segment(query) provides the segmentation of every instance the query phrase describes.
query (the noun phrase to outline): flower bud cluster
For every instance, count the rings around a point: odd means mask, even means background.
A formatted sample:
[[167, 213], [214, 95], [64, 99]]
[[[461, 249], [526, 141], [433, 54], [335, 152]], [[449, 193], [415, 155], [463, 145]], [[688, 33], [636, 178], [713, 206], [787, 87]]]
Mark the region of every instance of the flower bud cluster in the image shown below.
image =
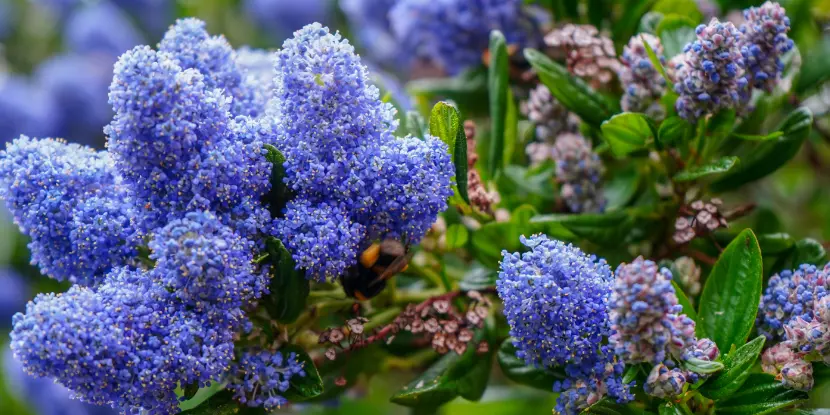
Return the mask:
[[788, 37], [787, 33], [790, 29], [790, 20], [786, 15], [785, 9], [777, 3], [768, 1], [759, 7], [751, 7], [742, 11], [746, 22], [739, 27], [742, 34], [741, 44], [744, 51], [747, 78], [753, 87], [770, 93], [779, 81], [784, 65], [780, 57], [794, 48], [794, 41]]
[[665, 112], [659, 100], [666, 91], [666, 81], [651, 61], [644, 46], [646, 41], [658, 58], [661, 64], [666, 64], [662, 44], [656, 36], [645, 33], [634, 36], [624, 48], [620, 58], [621, 64], [619, 76], [624, 92], [621, 104], [623, 111], [645, 113], [656, 119], [663, 119]]
[[714, 231], [719, 228], [728, 226], [728, 222], [720, 211], [722, 201], [717, 198], [713, 198], [707, 202], [701, 200], [697, 200], [686, 206], [682, 207], [675, 223], [675, 232], [672, 239], [678, 244], [683, 244], [688, 243], [697, 237], [706, 235]]
[[546, 35], [544, 40], [547, 45], [552, 48], [555, 55], [563, 55], [569, 72], [584, 79], [596, 89], [609, 84], [613, 79], [615, 74], [619, 72], [620, 64], [615, 52], [612, 40], [606, 36], [600, 34], [596, 27], [589, 25], [581, 25], [567, 24], [559, 28], [555, 29]]
[[600, 183], [604, 168], [598, 155], [593, 150], [590, 143], [581, 135], [574, 133], [563, 133], [558, 136], [552, 150], [553, 158], [556, 163], [556, 179], [561, 183], [560, 194], [571, 211], [575, 213], [588, 212], [600, 212], [604, 210], [606, 202]]

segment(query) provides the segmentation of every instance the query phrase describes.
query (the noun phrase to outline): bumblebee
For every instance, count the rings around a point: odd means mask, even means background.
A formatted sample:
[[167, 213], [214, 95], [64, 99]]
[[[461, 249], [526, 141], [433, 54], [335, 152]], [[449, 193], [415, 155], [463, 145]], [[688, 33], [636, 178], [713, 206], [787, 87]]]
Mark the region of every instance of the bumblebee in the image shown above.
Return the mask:
[[389, 239], [380, 242], [375, 242], [362, 252], [356, 265], [349, 268], [341, 278], [341, 283], [347, 296], [363, 301], [376, 297], [386, 287], [387, 281], [397, 274], [406, 270], [412, 254], [407, 247], [397, 240]]

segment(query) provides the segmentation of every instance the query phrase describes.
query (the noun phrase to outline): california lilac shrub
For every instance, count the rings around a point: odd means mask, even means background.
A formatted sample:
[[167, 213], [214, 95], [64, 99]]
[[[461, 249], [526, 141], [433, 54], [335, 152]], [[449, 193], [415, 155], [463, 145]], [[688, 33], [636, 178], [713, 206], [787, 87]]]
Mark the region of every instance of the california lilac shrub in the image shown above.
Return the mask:
[[739, 27], [743, 35], [742, 42], [742, 47], [746, 49], [743, 53], [746, 61], [747, 78], [752, 86], [770, 93], [779, 80], [784, 65], [780, 57], [794, 48], [794, 42], [786, 35], [790, 28], [790, 22], [783, 7], [776, 3], [767, 1], [760, 7], [750, 7], [743, 12], [746, 22]]

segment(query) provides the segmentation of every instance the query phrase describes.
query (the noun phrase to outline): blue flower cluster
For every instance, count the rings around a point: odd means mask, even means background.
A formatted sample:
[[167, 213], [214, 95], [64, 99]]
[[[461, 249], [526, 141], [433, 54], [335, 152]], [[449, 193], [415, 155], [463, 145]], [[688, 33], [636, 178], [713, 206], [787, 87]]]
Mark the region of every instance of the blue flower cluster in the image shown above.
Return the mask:
[[144, 271], [119, 268], [109, 274], [106, 281], [96, 289], [76, 285], [63, 294], [41, 294], [27, 306], [26, 313], [14, 315], [11, 343], [16, 358], [22, 362], [28, 373], [41, 377], [50, 376], [74, 392], [79, 399], [94, 404], [121, 407], [132, 412], [142, 409], [150, 413], [169, 414], [176, 413], [178, 400], [175, 391], [177, 385], [203, 384], [226, 370], [233, 355], [233, 333], [241, 318], [241, 312], [231, 313], [220, 310], [193, 311], [171, 297], [171, 293]]
[[666, 89], [666, 81], [654, 66], [647, 53], [644, 42], [647, 42], [662, 64], [666, 64], [661, 42], [659, 38], [646, 32], [633, 37], [624, 48], [620, 59], [621, 63], [619, 77], [625, 91], [621, 103], [622, 111], [646, 113], [657, 119], [662, 119], [665, 113], [660, 100]]
[[231, 380], [227, 387], [233, 392], [236, 399], [251, 407], [263, 407], [268, 413], [288, 403], [287, 399], [280, 395], [288, 389], [292, 378], [296, 376], [303, 377], [307, 376], [302, 363], [298, 360], [296, 354], [292, 352], [285, 356], [280, 352], [273, 352], [266, 350], [245, 351], [239, 359], [231, 368]]
[[[209, 36], [200, 20], [183, 19], [169, 29], [156, 50], [142, 45], [124, 54], [117, 63], [108, 95], [115, 114], [107, 128], [108, 150], [103, 152], [53, 139], [17, 138], [0, 156], [0, 191], [21, 230], [31, 237], [32, 260], [47, 275], [76, 284], [62, 295], [41, 295], [13, 318], [12, 349], [31, 375], [53, 377], [83, 401], [121, 408], [131, 413], [171, 414], [177, 411], [176, 387], [215, 381], [231, 369], [235, 336], [251, 327], [243, 312], [268, 291], [268, 267], [255, 264], [254, 254], [264, 248], [266, 236], [279, 236], [310, 277], [333, 277], [355, 262], [360, 249], [375, 239], [394, 236], [408, 243], [420, 240], [450, 197], [453, 167], [445, 144], [435, 137], [398, 139], [392, 134], [397, 126], [391, 105], [382, 103], [352, 47], [318, 24], [308, 26], [287, 42], [274, 61], [264, 52], [247, 50], [238, 55], [221, 36]], [[250, 354], [238, 363], [238, 397], [250, 405], [280, 406], [289, 377], [303, 372], [293, 355], [284, 362], [279, 354]], [[297, 196], [273, 217], [268, 195], [273, 166], [266, 158], [265, 144], [275, 145], [286, 155], [284, 184]]]
[[779, 81], [784, 65], [780, 58], [794, 47], [794, 42], [786, 35], [790, 28], [790, 22], [783, 7], [776, 3], [768, 1], [759, 7], [750, 7], [742, 12], [746, 21], [740, 28], [743, 35], [741, 42], [746, 65], [746, 74], [752, 86], [770, 93]]
[[393, 134], [397, 126], [394, 107], [380, 101], [378, 89], [370, 84], [367, 72], [349, 43], [318, 24], [312, 24], [295, 33], [295, 37], [286, 41], [277, 58], [276, 93], [273, 107], [276, 119], [277, 146], [285, 155], [285, 183], [297, 195], [274, 222], [274, 233], [282, 239], [300, 268], [305, 268], [309, 278], [321, 280], [338, 276], [356, 261], [356, 253], [373, 240], [388, 237], [398, 238], [407, 243], [419, 241], [446, 205], [446, 200], [451, 194], [451, 178], [454, 170], [445, 144], [431, 135], [422, 140], [413, 137], [397, 138]]
[[793, 320], [798, 317], [811, 322], [814, 315], [814, 303], [827, 295], [830, 283], [830, 264], [821, 269], [813, 265], [803, 264], [796, 270], [786, 270], [772, 276], [769, 280], [759, 305], [758, 315], [756, 319], [756, 326], [759, 332], [767, 337], [769, 343], [782, 340], [785, 334], [785, 326]]
[[68, 280], [72, 283], [93, 286], [101, 282], [108, 271], [117, 264], [124, 264], [133, 253], [131, 218], [135, 216], [132, 207], [124, 202], [129, 196], [117, 178], [109, 155], [105, 152], [96, 152], [88, 148], [51, 139], [33, 139], [23, 136], [8, 145], [6, 151], [0, 155], [0, 196], [4, 198], [15, 222], [24, 234], [30, 237], [31, 262], [39, 267], [44, 274], [58, 280]]
[[325, 24], [333, 19], [332, 2], [325, 0], [292, 1], [280, 0], [244, 0], [243, 9], [249, 20], [253, 22], [261, 29], [271, 36], [281, 41], [304, 26], [313, 22], [319, 22]]
[[610, 302], [611, 306], [610, 316], [614, 333], [611, 337], [611, 342], [617, 355], [621, 356], [626, 363], [637, 364], [646, 362], [656, 364], [662, 363], [669, 359], [681, 359], [686, 350], [695, 346], [697, 341], [694, 336], [695, 322], [686, 316], [681, 314], [682, 308], [679, 304], [671, 282], [672, 274], [667, 268], [659, 268], [655, 262], [639, 257], [629, 264], [621, 264], [616, 271], [616, 278]]
[[532, 45], [533, 27], [535, 22], [523, 9], [523, 0], [402, 0], [397, 2], [391, 10], [389, 16], [392, 28], [399, 45], [407, 55], [426, 60], [438, 66], [451, 76], [481, 62], [483, 52], [488, 48], [490, 31], [501, 30], [509, 44], [517, 44], [523, 46]]
[[556, 179], [561, 184], [560, 194], [571, 211], [575, 213], [586, 212], [602, 212], [605, 208], [606, 202], [601, 185], [601, 178], [604, 168], [598, 154], [593, 151], [590, 143], [581, 135], [577, 133], [563, 132], [556, 139], [552, 151], [552, 157], [556, 164]]
[[607, 346], [606, 340], [612, 333], [608, 311], [608, 302], [612, 291], [613, 277], [607, 262], [585, 254], [576, 247], [552, 240], [543, 235], [536, 235], [529, 238], [522, 237], [521, 242], [531, 250], [525, 253], [504, 253], [496, 289], [504, 304], [504, 313], [508, 321], [518, 356], [532, 366], [553, 367], [564, 366], [569, 379], [554, 385], [554, 389], [562, 393], [557, 403], [557, 412], [569, 414], [577, 413], [593, 401], [606, 394], [620, 401], [634, 399], [621, 379], [623, 364], [615, 359], [613, 350]]
[[675, 91], [680, 95], [675, 104], [678, 115], [693, 122], [706, 115], [714, 113], [721, 109], [739, 108], [748, 96], [748, 83], [745, 73], [745, 63], [741, 48], [741, 32], [730, 22], [721, 22], [713, 18], [708, 25], [701, 25], [696, 28], [697, 40], [685, 46], [683, 56], [675, 68]]
[[382, 65], [389, 65], [396, 69], [405, 69], [411, 58], [398, 47], [397, 41], [392, 31], [389, 13], [398, 0], [341, 0], [339, 5], [349, 21], [350, 26], [354, 29], [359, 40], [359, 45], [366, 49], [375, 62]]

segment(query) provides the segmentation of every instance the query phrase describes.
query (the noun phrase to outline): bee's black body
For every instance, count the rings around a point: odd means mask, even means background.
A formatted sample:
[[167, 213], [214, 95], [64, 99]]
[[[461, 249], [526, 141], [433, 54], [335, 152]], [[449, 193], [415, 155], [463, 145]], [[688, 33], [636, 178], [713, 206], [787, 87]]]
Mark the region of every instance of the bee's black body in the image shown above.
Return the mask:
[[374, 243], [360, 255], [358, 263], [347, 270], [341, 278], [341, 282], [345, 292], [348, 296], [363, 301], [377, 296], [386, 286], [387, 280], [406, 268], [409, 256], [406, 247], [398, 241], [392, 240], [385, 240], [379, 243]]

